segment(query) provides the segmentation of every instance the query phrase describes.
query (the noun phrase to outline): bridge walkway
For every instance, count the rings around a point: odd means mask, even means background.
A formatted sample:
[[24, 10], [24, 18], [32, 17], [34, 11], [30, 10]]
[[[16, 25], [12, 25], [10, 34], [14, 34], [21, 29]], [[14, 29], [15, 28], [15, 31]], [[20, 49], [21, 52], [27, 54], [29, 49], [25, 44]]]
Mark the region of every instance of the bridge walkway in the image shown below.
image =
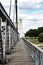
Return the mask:
[[9, 63], [5, 65], [35, 65], [35, 63], [30, 55], [30, 52], [27, 52], [27, 50], [23, 40], [21, 39], [17, 42], [16, 46], [12, 51], [11, 55], [8, 55], [9, 62], [7, 62]]

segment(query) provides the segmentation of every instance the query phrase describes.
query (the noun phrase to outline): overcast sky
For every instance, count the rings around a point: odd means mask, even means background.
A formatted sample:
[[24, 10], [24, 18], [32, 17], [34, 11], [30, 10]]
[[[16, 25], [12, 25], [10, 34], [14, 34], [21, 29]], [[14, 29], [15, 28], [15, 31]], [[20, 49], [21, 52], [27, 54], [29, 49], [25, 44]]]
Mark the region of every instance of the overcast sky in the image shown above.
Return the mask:
[[[25, 32], [30, 29], [32, 28], [36, 28], [41, 27], [43, 26], [43, 0], [18, 0], [18, 19], [20, 19], [20, 18], [24, 20], [22, 20], [23, 24], [23, 28], [24, 32]], [[10, 0], [0, 0], [0, 1], [4, 7], [7, 13], [9, 14], [9, 12]], [[14, 4], [15, 0], [12, 0], [12, 4], [11, 15], [11, 19], [13, 19]]]

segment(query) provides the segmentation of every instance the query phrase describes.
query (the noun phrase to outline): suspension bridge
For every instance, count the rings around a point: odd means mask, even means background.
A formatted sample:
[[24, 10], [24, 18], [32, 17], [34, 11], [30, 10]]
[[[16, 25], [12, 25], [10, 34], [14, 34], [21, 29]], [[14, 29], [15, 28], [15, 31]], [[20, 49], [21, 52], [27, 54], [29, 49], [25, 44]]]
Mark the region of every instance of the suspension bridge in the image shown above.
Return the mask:
[[[16, 18], [16, 25], [17, 25], [16, 29], [14, 24], [6, 12], [4, 8], [0, 2], [0, 62], [2, 62], [4, 64], [9, 65], [43, 65], [43, 50], [42, 50], [30, 42], [23, 38], [20, 39], [19, 36], [18, 30], [17, 17]], [[17, 15], [17, 4], [16, 6], [16, 17]], [[0, 64], [1, 65], [3, 65], [1, 63]], [[11, 10], [11, 9], [10, 8], [10, 10]]]

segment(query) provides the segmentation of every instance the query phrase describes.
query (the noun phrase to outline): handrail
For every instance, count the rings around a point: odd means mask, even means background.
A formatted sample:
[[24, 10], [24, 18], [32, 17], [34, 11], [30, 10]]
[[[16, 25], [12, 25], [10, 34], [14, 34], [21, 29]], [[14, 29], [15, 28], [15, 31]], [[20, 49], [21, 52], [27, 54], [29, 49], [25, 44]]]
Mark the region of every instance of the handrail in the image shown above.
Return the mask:
[[30, 53], [32, 57], [36, 64], [37, 65], [43, 65], [43, 50], [42, 49], [38, 47], [34, 44], [24, 38], [23, 39], [27, 47], [28, 51], [30, 51]]
[[43, 50], [36, 45], [29, 41], [25, 39], [25, 40], [36, 48], [41, 52], [43, 53]]

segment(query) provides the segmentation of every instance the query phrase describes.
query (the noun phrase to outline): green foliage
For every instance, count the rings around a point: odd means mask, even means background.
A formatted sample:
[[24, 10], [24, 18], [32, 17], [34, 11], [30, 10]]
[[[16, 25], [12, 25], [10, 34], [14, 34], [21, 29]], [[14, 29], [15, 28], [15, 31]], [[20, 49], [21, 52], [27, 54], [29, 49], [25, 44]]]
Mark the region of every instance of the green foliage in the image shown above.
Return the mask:
[[38, 32], [39, 34], [43, 32], [43, 27], [39, 27], [38, 30]]
[[25, 33], [25, 36], [34, 37], [36, 38], [36, 36], [37, 38], [39, 34], [43, 32], [43, 27], [39, 27], [38, 29], [31, 29]]
[[35, 37], [35, 39], [38, 35], [38, 31], [35, 29], [33, 29], [31, 33], [32, 37]]
[[39, 42], [43, 42], [43, 32], [39, 34], [38, 38]]
[[26, 39], [28, 40], [34, 44], [43, 44], [43, 42], [39, 42], [37, 37], [36, 39], [34, 38], [30, 37]]
[[25, 34], [25, 36], [28, 36], [29, 32], [28, 34], [29, 31], [28, 30]]
[[34, 37], [36, 38], [38, 35], [38, 30], [34, 29], [30, 29], [30, 30], [26, 32], [25, 36]]

